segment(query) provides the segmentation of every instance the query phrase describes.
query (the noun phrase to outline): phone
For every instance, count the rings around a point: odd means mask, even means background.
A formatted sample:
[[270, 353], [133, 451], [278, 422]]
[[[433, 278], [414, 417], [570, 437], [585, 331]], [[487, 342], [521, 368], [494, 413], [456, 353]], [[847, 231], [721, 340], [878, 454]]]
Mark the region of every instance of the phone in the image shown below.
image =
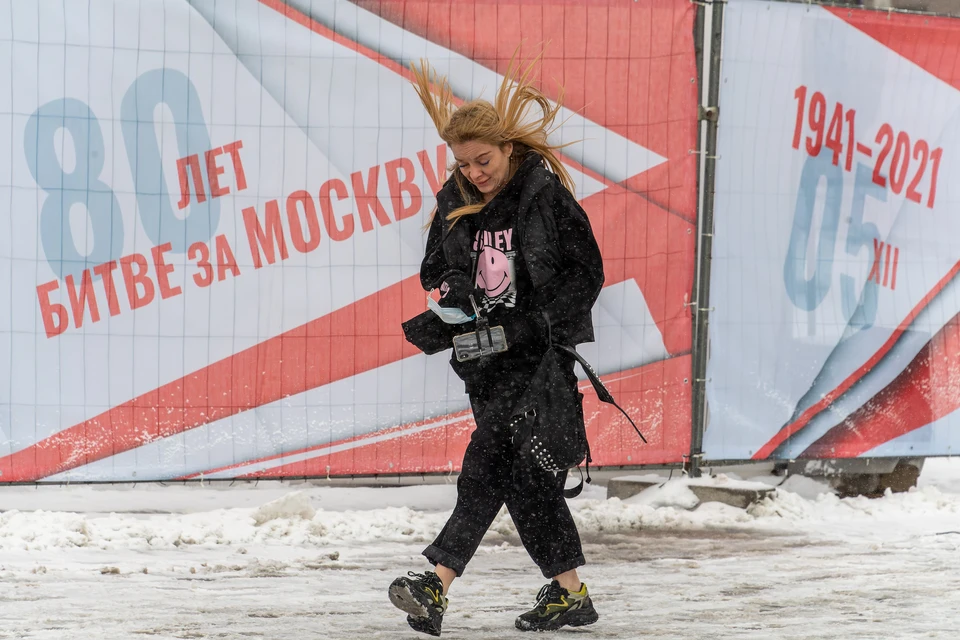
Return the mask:
[[480, 328], [473, 332], [458, 335], [453, 338], [453, 344], [456, 357], [459, 362], [469, 361], [483, 356], [497, 354], [507, 351], [508, 347], [503, 326], [488, 327]]

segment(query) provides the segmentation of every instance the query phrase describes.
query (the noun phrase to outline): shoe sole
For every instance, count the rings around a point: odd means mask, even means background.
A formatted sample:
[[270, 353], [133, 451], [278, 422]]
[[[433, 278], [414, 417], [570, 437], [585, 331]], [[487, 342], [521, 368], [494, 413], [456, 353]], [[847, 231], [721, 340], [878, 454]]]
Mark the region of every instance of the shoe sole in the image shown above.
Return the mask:
[[429, 617], [429, 612], [426, 606], [418, 600], [409, 587], [401, 578], [392, 583], [388, 591], [389, 598], [392, 604], [399, 609], [407, 614], [417, 618], [422, 618]]
[[589, 625], [598, 621], [599, 615], [595, 610], [585, 612], [575, 611], [566, 616], [562, 616], [556, 620], [546, 621], [539, 624], [529, 622], [518, 619], [515, 624], [516, 628], [522, 631], [554, 631], [558, 630], [564, 626], [577, 627]]
[[407, 618], [408, 625], [415, 631], [437, 637], [441, 636], [441, 631], [427, 618], [418, 618], [408, 615]]
[[594, 610], [571, 621], [564, 623], [567, 625], [573, 627], [585, 626], [597, 622], [599, 618], [598, 613]]

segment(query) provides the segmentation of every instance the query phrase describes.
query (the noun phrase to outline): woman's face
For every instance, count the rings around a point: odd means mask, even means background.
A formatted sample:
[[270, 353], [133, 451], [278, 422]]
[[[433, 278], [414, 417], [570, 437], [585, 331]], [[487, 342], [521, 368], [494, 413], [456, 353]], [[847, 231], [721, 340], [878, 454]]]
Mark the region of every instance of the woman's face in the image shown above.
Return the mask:
[[513, 143], [507, 143], [500, 146], [478, 141], [470, 141], [452, 145], [450, 145], [461, 172], [481, 193], [485, 202], [490, 200], [508, 180], [510, 167], [510, 155], [513, 150]]

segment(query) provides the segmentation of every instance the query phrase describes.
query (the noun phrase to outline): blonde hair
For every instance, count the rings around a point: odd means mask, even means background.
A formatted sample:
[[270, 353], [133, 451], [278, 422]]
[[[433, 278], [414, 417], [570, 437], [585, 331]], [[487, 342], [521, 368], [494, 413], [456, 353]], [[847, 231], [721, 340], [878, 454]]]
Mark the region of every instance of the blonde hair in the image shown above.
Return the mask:
[[[566, 145], [551, 145], [546, 138], [554, 129], [554, 122], [561, 108], [563, 89], [554, 105], [532, 82], [534, 68], [540, 62], [542, 52], [520, 72], [517, 56], [518, 48], [508, 66], [493, 103], [480, 99], [469, 101], [456, 108], [455, 99], [446, 78], [438, 76], [425, 60], [421, 60], [419, 68], [411, 64], [415, 89], [442, 139], [449, 145], [473, 141], [483, 142], [500, 147], [508, 143], [513, 143], [508, 179], [512, 177], [523, 156], [529, 151], [536, 152], [545, 160], [550, 170], [558, 176], [563, 186], [573, 193], [575, 189], [571, 178], [555, 152]], [[478, 190], [457, 170], [451, 168], [456, 183], [466, 204], [449, 213], [447, 219], [453, 222], [464, 216], [477, 213], [485, 206]], [[529, 108], [534, 105], [540, 106], [542, 117], [529, 117]]]

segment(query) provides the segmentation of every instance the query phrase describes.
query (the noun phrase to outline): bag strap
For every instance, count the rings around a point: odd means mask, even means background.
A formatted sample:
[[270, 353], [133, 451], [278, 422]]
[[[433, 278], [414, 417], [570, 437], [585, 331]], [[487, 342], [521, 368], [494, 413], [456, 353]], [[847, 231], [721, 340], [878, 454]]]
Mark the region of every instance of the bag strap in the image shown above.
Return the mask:
[[[564, 487], [568, 471], [558, 474], [558, 481], [563, 493], [565, 499], [573, 499], [580, 495], [584, 486], [584, 471], [579, 467], [577, 467], [580, 472], [580, 481], [578, 485], [569, 489], [565, 489]], [[592, 461], [589, 451], [589, 445], [587, 445], [586, 468], [586, 482], [591, 484], [591, 480], [589, 466]]]
[[599, 376], [589, 363], [574, 348], [564, 345], [552, 342], [551, 346], [564, 352], [574, 358], [581, 366], [587, 375], [596, 392], [598, 397], [601, 401], [612, 405], [618, 409], [627, 419], [643, 442], [647, 443], [645, 438], [627, 412], [621, 407], [617, 403], [610, 392], [603, 384]]

